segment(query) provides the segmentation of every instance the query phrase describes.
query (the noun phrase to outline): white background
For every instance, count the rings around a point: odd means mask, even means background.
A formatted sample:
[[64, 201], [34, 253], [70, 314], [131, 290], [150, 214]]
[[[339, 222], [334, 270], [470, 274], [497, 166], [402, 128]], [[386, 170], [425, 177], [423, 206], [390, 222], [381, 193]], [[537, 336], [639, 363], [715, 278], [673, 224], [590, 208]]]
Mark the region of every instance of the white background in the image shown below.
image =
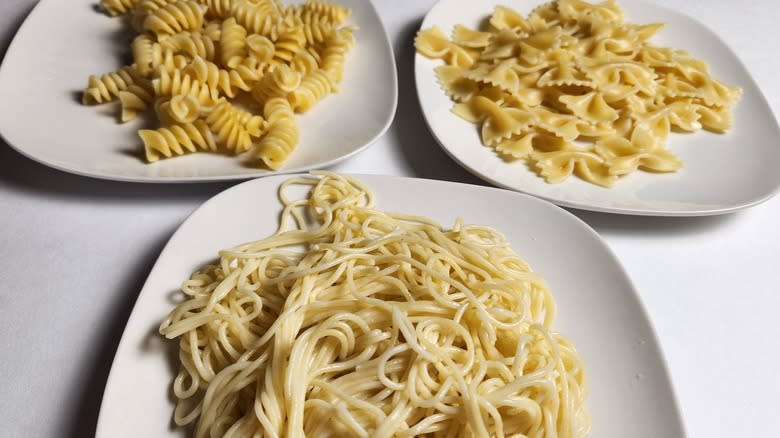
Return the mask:
[[[115, 349], [135, 298], [164, 243], [189, 213], [230, 184], [161, 185], [108, 182], [70, 175], [33, 163], [4, 144], [0, 146], [0, 382], [0, 435], [11, 437], [93, 436], [102, 392]], [[780, 196], [747, 211], [720, 217], [696, 218], [640, 218], [572, 211], [604, 236], [633, 279], [649, 312], [664, 351], [690, 437], [775, 436], [780, 428], [780, 226]], [[444, 154], [427, 131], [416, 98], [413, 80], [413, 37], [432, 0], [374, 0], [396, 50], [400, 92], [398, 111], [390, 131], [368, 150], [333, 169], [342, 172], [390, 174], [479, 183]], [[776, 115], [780, 109], [780, 3], [773, 0], [686, 1], [655, 0], [695, 17], [720, 34], [752, 72]], [[0, 5], [0, 56], [35, 2], [30, 0], [1, 0]]]

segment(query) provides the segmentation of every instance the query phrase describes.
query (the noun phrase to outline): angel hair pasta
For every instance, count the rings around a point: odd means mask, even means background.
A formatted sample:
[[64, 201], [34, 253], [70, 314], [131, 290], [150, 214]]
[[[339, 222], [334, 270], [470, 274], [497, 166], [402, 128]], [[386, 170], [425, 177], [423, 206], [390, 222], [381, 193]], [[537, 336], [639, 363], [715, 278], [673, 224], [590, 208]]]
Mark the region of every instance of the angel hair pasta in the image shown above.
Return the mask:
[[[93, 104], [120, 101], [120, 121], [126, 122], [149, 110], [157, 116], [157, 128], [138, 130], [146, 160], [150, 162], [197, 151], [249, 155], [256, 164], [272, 169], [280, 168], [299, 143], [298, 129], [293, 112], [306, 112], [336, 89], [342, 79], [345, 58], [354, 44], [353, 27], [346, 24], [351, 10], [322, 0], [307, 0], [303, 4], [284, 6], [277, 0], [100, 0], [101, 5], [110, 16], [124, 15], [138, 34], [130, 44], [134, 63], [100, 76], [91, 76], [83, 93], [83, 104]], [[285, 113], [273, 118], [274, 109], [281, 109]], [[277, 98], [284, 100], [285, 105], [270, 101]], [[272, 124], [271, 119], [284, 119]]]
[[[591, 425], [584, 403], [586, 392], [583, 364], [571, 342], [551, 329], [556, 307], [544, 280], [513, 252], [503, 235], [492, 228], [456, 222], [448, 229], [428, 218], [379, 210], [371, 191], [355, 179], [323, 172], [314, 176], [289, 179], [279, 189], [284, 208], [278, 231], [270, 237], [220, 252], [219, 262], [196, 271], [183, 285], [184, 300], [163, 320], [159, 331], [168, 338], [178, 340], [181, 368], [172, 385], [177, 402], [173, 418], [178, 425], [193, 425], [195, 436], [324, 437], [489, 437], [576, 438], [586, 436]], [[308, 198], [289, 197], [291, 185], [309, 187]]]
[[664, 25], [629, 23], [614, 0], [593, 4], [578, 0], [558, 0], [538, 7], [525, 16], [510, 8], [497, 5], [482, 31], [456, 24], [449, 38], [438, 26], [420, 31], [415, 40], [416, 51], [429, 58], [443, 60], [445, 64], [434, 68], [438, 83], [455, 104], [452, 111], [466, 120], [479, 125], [482, 143], [507, 160], [525, 159], [547, 182], [557, 183], [574, 174], [594, 184], [609, 187], [620, 177], [640, 169], [652, 172], [671, 172], [682, 168], [682, 163], [665, 145], [669, 132], [705, 129], [722, 134], [732, 126], [732, 109], [742, 92], [739, 88], [722, 84], [711, 77], [706, 63], [681, 50], [654, 46], [648, 40]]

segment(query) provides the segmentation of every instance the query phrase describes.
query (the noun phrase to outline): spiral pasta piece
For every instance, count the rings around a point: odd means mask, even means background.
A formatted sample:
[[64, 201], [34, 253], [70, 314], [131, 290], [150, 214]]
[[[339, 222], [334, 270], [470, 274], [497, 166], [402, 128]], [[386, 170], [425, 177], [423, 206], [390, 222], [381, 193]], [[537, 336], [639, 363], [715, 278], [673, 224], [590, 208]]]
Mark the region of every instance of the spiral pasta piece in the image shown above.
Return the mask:
[[313, 16], [320, 16], [335, 24], [341, 24], [347, 20], [351, 13], [351, 9], [343, 7], [334, 3], [329, 3], [319, 0], [307, 0], [299, 9], [301, 15], [309, 14]]
[[320, 56], [321, 60], [320, 68], [328, 72], [335, 84], [340, 83], [343, 78], [344, 70], [344, 65], [347, 53], [350, 51], [354, 44], [354, 39], [351, 28], [342, 28], [335, 32], [325, 40]]
[[302, 76], [300, 72], [294, 71], [286, 64], [282, 64], [264, 76], [255, 86], [252, 90], [252, 96], [258, 103], [263, 104], [275, 97], [285, 96], [300, 86]]
[[140, 0], [130, 12], [130, 23], [133, 29], [134, 29], [138, 32], [144, 32], [143, 24], [146, 18], [153, 12], [169, 4], [174, 3], [180, 0]]
[[130, 11], [137, 4], [139, 0], [100, 0], [100, 4], [109, 15], [112, 16], [122, 15]]
[[330, 93], [333, 89], [333, 85], [329, 74], [324, 70], [318, 69], [303, 78], [299, 87], [292, 91], [289, 96], [289, 101], [293, 109], [297, 112], [306, 112], [318, 102]]
[[150, 162], [155, 162], [162, 158], [167, 158], [199, 150], [216, 151], [217, 147], [211, 132], [203, 120], [198, 120], [193, 123], [178, 125], [152, 130], [140, 129], [138, 134], [144, 144], [146, 159]]
[[220, 39], [220, 47], [222, 62], [225, 65], [232, 68], [240, 64], [243, 59], [247, 56], [246, 46], [247, 30], [242, 26], [237, 23], [235, 18], [232, 17], [222, 22], [222, 29]]
[[201, 4], [206, 6], [206, 18], [211, 19], [222, 19], [226, 18], [230, 15], [234, 2], [233, 0], [198, 0]]
[[211, 108], [216, 103], [218, 96], [207, 85], [195, 80], [190, 75], [182, 74], [180, 70], [176, 70], [171, 73], [161, 69], [158, 73], [158, 77], [152, 81], [153, 87], [157, 96], [164, 97], [171, 97], [177, 95], [189, 94], [195, 97], [201, 105], [207, 108]]
[[271, 2], [265, 1], [235, 0], [231, 12], [237, 23], [246, 29], [249, 33], [262, 35], [268, 37], [273, 37], [281, 18], [277, 9]]
[[214, 132], [217, 143], [236, 153], [241, 153], [249, 150], [252, 146], [252, 137], [259, 137], [262, 133], [265, 127], [265, 122], [262, 117], [240, 109], [236, 107], [226, 100], [222, 99], [209, 114], [206, 121], [210, 129]]
[[337, 24], [326, 16], [310, 11], [306, 11], [296, 17], [300, 20], [300, 25], [304, 33], [307, 44], [313, 45], [324, 41], [327, 37], [333, 33], [336, 28]]
[[122, 68], [114, 72], [107, 73], [101, 76], [90, 76], [88, 80], [88, 84], [82, 95], [82, 103], [87, 104], [97, 104], [107, 102], [114, 100], [119, 97], [119, 92], [124, 91], [139, 80], [140, 76], [137, 71], [135, 65], [122, 67]]
[[305, 34], [302, 28], [298, 27], [292, 27], [286, 29], [280, 30], [278, 35], [274, 42], [275, 49], [273, 55], [272, 62], [280, 64], [288, 64], [296, 54], [304, 49], [306, 42]]
[[319, 68], [320, 60], [320, 56], [314, 49], [309, 49], [298, 52], [293, 58], [290, 63], [291, 70], [297, 71], [305, 75], [313, 72]]
[[118, 96], [121, 106], [120, 122], [126, 122], [135, 119], [139, 113], [147, 109], [154, 99], [154, 91], [149, 85], [143, 86], [132, 84], [125, 90], [119, 91]]
[[212, 95], [218, 94], [222, 94], [234, 98], [237, 90], [249, 91], [251, 89], [236, 70], [227, 70], [221, 69], [215, 64], [196, 56], [190, 64], [182, 70], [183, 74], [189, 75], [200, 82], [206, 85], [212, 91]]
[[262, 65], [267, 64], [273, 59], [275, 48], [273, 42], [266, 37], [258, 34], [252, 34], [247, 37], [246, 42], [248, 56], [254, 58], [258, 64]]
[[275, 170], [282, 164], [295, 148], [299, 139], [299, 132], [294, 118], [293, 111], [286, 99], [276, 97], [267, 102], [264, 108], [264, 114], [268, 123], [267, 131], [265, 135], [255, 147], [255, 156], [269, 168]]
[[188, 30], [196, 30], [202, 27], [204, 20], [204, 7], [197, 2], [190, 0], [180, 0], [174, 3], [168, 4], [150, 13], [143, 21], [143, 29], [154, 34], [160, 41], [174, 34]]
[[198, 31], [199, 32], [184, 32], [173, 35], [159, 43], [162, 50], [170, 50], [175, 54], [182, 54], [191, 59], [198, 57], [202, 58], [208, 61], [215, 61], [216, 47], [213, 40], [205, 34]]
[[194, 96], [187, 94], [185, 95], [177, 95], [173, 96], [169, 99], [162, 100], [156, 108], [157, 115], [160, 121], [163, 125], [185, 124], [194, 122], [200, 117], [202, 110], [200, 103]]

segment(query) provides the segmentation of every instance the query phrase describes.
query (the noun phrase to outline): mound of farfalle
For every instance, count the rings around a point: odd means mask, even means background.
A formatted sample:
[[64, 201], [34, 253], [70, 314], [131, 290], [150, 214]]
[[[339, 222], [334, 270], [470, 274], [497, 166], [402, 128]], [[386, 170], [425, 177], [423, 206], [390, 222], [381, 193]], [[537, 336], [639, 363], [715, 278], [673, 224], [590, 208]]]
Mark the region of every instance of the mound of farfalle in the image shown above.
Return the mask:
[[741, 93], [741, 88], [725, 85], [711, 77], [707, 64], [685, 51], [655, 46], [648, 41], [664, 24], [636, 24], [627, 22], [615, 1], [592, 4], [577, 0], [560, 0], [539, 6], [526, 17], [507, 7], [497, 6], [483, 31], [456, 24], [449, 39], [439, 27], [422, 30], [415, 40], [416, 51], [429, 58], [442, 59], [446, 64], [435, 68], [438, 81], [445, 93], [456, 102], [453, 113], [480, 126], [481, 141], [507, 160], [525, 159], [547, 182], [557, 183], [574, 174], [594, 184], [609, 187], [620, 177], [640, 169], [653, 172], [671, 172], [682, 168], [682, 162], [664, 145], [671, 131], [692, 132], [703, 128], [715, 132], [724, 132], [732, 126], [732, 110]]

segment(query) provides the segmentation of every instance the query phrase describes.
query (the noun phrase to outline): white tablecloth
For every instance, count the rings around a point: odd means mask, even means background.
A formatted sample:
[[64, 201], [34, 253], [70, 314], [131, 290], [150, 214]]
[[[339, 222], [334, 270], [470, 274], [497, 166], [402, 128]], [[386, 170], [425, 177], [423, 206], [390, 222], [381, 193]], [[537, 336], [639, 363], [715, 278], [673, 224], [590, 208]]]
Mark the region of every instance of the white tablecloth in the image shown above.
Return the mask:
[[[10, 437], [92, 436], [102, 393], [113, 355], [134, 301], [159, 251], [182, 220], [203, 202], [229, 184], [155, 185], [101, 181], [62, 173], [34, 163], [3, 144], [0, 148], [0, 375], [0, 435]], [[780, 196], [749, 210], [725, 216], [700, 218], [647, 218], [573, 212], [597, 230], [615, 251], [636, 284], [664, 350], [690, 437], [777, 437], [780, 426], [780, 294], [778, 276], [780, 265]], [[413, 82], [413, 37], [432, 0], [375, 0], [395, 49], [399, 73], [400, 98], [396, 120], [385, 136], [367, 150], [334, 169], [344, 172], [393, 174], [467, 182], [478, 182], [443, 153], [427, 130], [418, 107]], [[780, 111], [780, 55], [780, 4], [774, 0], [687, 1], [656, 0], [695, 17], [718, 32], [748, 66], [775, 111]], [[0, 4], [0, 55], [4, 52], [20, 24], [34, 4], [34, 0], [3, 0]]]

